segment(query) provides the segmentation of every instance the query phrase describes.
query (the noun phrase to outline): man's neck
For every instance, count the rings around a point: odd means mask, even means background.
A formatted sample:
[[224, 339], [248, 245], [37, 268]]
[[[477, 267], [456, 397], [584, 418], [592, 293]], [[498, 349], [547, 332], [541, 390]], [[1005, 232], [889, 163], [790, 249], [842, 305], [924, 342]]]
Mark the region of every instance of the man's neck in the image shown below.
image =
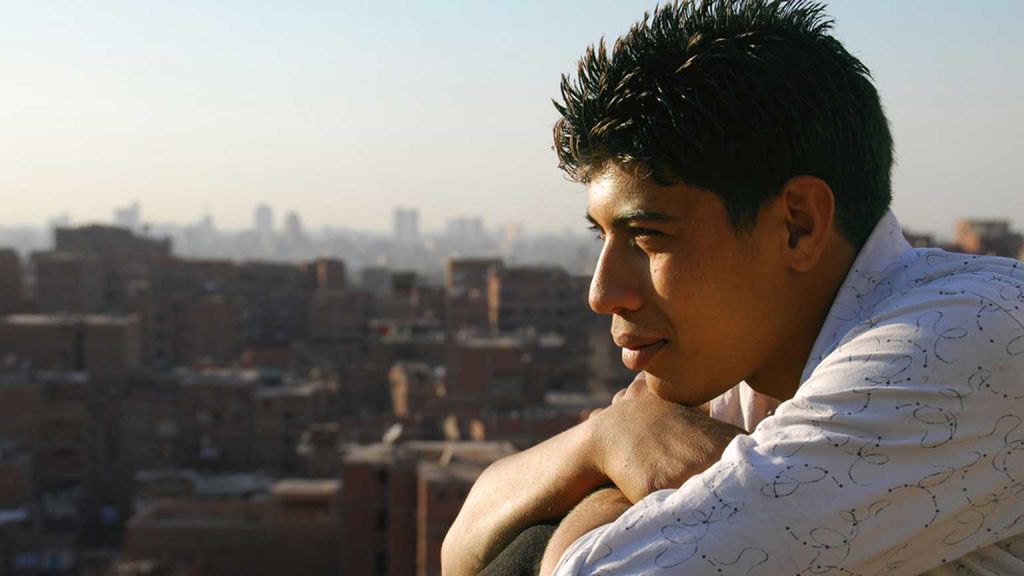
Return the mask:
[[756, 391], [782, 401], [792, 398], [799, 387], [801, 377], [813, 347], [830, 311], [831, 307], [855, 260], [858, 252], [851, 243], [840, 237], [831, 242], [820, 260], [820, 265], [810, 272], [793, 276], [792, 288], [789, 292], [789, 305], [786, 309], [793, 312], [789, 316], [785, 339], [779, 342], [771, 361], [755, 374], [751, 375], [746, 381]]

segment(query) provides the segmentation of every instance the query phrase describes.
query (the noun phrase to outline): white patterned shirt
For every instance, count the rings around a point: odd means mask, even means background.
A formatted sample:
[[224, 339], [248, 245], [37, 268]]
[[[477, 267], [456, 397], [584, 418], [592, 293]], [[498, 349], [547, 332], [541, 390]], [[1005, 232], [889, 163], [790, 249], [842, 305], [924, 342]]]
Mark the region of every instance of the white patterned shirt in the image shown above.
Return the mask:
[[889, 212], [880, 220], [841, 287], [813, 347], [795, 396], [762, 420], [735, 410], [744, 401], [733, 399], [734, 420], [756, 427], [751, 434], [737, 436], [727, 447], [720, 461], [676, 490], [662, 490], [647, 496], [615, 521], [581, 536], [564, 554], [555, 572], [559, 575], [679, 574], [806, 575], [1024, 574], [1024, 263], [1010, 259], [949, 253], [936, 249], [914, 249], [906, 242], [895, 218]]

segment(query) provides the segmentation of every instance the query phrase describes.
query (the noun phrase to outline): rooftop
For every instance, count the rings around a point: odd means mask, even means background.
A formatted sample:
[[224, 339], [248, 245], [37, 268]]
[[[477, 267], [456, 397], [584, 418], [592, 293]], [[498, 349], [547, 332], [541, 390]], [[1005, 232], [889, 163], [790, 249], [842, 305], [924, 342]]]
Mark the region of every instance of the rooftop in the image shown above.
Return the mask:
[[22, 386], [36, 384], [66, 384], [82, 386], [88, 385], [90, 378], [89, 373], [82, 371], [59, 371], [53, 370], [31, 371], [20, 371], [0, 372], [0, 386]]
[[191, 470], [181, 469], [165, 469], [159, 470], [140, 471], [135, 476], [135, 480], [140, 483], [157, 485], [166, 482], [188, 482], [191, 486], [193, 495], [198, 498], [218, 498], [264, 494], [269, 493], [274, 485], [273, 479], [262, 472], [248, 473], [202, 473]]
[[225, 368], [221, 369], [212, 369], [200, 371], [182, 370], [178, 372], [183, 386], [194, 385], [226, 385], [251, 386], [260, 384], [263, 380], [261, 371], [254, 369], [234, 369]]
[[302, 479], [297, 478], [278, 481], [273, 487], [271, 492], [272, 496], [281, 497], [288, 499], [303, 498], [319, 499], [336, 496], [340, 492], [342, 484], [340, 480], [334, 479]]
[[125, 326], [134, 324], [138, 322], [137, 317], [133, 316], [115, 315], [87, 314], [58, 313], [56, 314], [15, 314], [4, 317], [1, 321], [6, 324], [29, 326], [75, 326], [80, 324], [95, 325], [106, 325]]
[[489, 463], [516, 452], [516, 448], [512, 444], [505, 442], [481, 441], [411, 441], [406, 443], [392, 444], [380, 443], [351, 446], [345, 457], [345, 462], [368, 463], [390, 463], [395, 461], [408, 459], [468, 462]]
[[268, 386], [260, 388], [256, 393], [257, 398], [264, 399], [268, 398], [291, 397], [308, 397], [327, 389], [327, 383], [320, 381], [314, 381], [295, 384], [288, 384], [277, 386]]

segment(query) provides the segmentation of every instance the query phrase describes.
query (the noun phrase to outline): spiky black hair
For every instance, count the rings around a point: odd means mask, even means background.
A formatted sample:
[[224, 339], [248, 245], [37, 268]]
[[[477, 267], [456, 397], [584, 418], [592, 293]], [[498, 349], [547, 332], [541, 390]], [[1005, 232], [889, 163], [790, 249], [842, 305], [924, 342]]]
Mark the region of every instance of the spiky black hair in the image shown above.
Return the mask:
[[570, 178], [586, 183], [610, 161], [643, 166], [659, 184], [682, 182], [707, 189], [721, 197], [735, 226], [741, 229], [753, 222], [762, 203], [778, 194], [786, 181], [796, 175], [815, 175], [829, 184], [836, 198], [836, 217], [839, 228], [854, 245], [861, 246], [891, 201], [892, 136], [868, 69], [831, 35], [833, 23], [821, 3], [803, 0], [710, 0], [701, 2], [683, 1], [658, 7], [620, 38], [609, 55], [603, 40], [586, 50], [575, 76], [562, 76], [561, 102], [554, 102], [562, 117], [554, 126], [554, 141], [561, 167]]

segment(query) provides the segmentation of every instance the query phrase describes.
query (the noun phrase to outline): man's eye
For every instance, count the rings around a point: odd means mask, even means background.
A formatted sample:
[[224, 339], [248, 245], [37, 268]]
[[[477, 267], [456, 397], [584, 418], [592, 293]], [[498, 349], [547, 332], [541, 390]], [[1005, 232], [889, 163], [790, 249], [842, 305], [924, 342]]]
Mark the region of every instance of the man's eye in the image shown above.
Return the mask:
[[662, 233], [656, 230], [644, 228], [634, 227], [636, 228], [630, 228], [630, 231], [633, 237], [645, 237], [658, 236], [662, 234]]
[[637, 228], [630, 228], [629, 231], [630, 235], [629, 242], [630, 246], [636, 246], [638, 242], [648, 241], [665, 235], [657, 230], [635, 227]]
[[590, 231], [595, 234], [597, 240], [603, 241], [605, 238], [605, 234], [602, 228], [596, 225], [592, 225], [588, 227]]
[[661, 231], [645, 228], [630, 228], [630, 233], [633, 239], [645, 238], [649, 238], [661, 236], [665, 235]]

